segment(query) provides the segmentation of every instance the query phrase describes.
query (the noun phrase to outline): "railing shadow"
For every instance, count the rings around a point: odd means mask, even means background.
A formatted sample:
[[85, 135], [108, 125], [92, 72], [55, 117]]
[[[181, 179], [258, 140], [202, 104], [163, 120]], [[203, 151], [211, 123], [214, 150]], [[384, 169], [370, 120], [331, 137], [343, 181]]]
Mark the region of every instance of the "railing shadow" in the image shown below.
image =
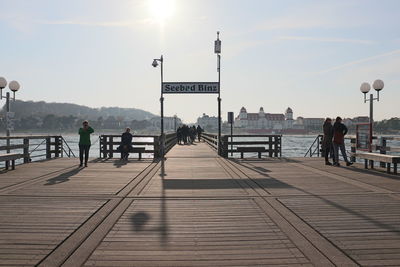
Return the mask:
[[[398, 227], [380, 221], [363, 214], [350, 208], [344, 206], [338, 203], [328, 199], [324, 197], [295, 186], [289, 185], [287, 186], [290, 187], [306, 194], [305, 196], [311, 196], [317, 198], [321, 200], [327, 204], [345, 212], [352, 215], [356, 216], [373, 224], [376, 226], [392, 232], [397, 235], [400, 235], [400, 231], [399, 231]], [[265, 184], [260, 184], [266, 179], [260, 178], [253, 178], [249, 177], [246, 173], [239, 169], [247, 178], [251, 180], [257, 184], [261, 188], [272, 188], [270, 187], [266, 187]], [[240, 162], [234, 161], [238, 164], [242, 166], [257, 172], [257, 171], [249, 167], [244, 165]], [[286, 205], [277, 198], [280, 203], [286, 207]], [[275, 180], [280, 182], [278, 183], [284, 183], [277, 179], [270, 177]], [[232, 161], [234, 160], [229, 160]], [[350, 168], [353, 169], [355, 168]], [[363, 170], [358, 170], [361, 171]]]
[[74, 176], [79, 173], [82, 169], [85, 169], [82, 167], [77, 167], [73, 169], [64, 173], [62, 173], [57, 176], [47, 180], [45, 185], [54, 185], [66, 182], [68, 182], [72, 176]]

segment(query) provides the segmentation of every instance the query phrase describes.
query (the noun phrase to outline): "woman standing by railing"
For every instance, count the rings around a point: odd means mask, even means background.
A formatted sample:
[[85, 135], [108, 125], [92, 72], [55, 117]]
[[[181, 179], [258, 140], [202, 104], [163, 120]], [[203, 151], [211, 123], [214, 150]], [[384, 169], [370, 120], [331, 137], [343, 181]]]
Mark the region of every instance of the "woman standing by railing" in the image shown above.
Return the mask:
[[82, 124], [83, 124], [83, 127], [79, 129], [79, 133], [80, 137], [79, 143], [80, 167], [84, 166], [83, 165], [83, 157], [85, 153], [85, 167], [87, 167], [87, 164], [89, 156], [89, 151], [91, 144], [90, 138], [90, 134], [94, 132], [93, 128], [90, 127], [88, 121], [84, 120]]

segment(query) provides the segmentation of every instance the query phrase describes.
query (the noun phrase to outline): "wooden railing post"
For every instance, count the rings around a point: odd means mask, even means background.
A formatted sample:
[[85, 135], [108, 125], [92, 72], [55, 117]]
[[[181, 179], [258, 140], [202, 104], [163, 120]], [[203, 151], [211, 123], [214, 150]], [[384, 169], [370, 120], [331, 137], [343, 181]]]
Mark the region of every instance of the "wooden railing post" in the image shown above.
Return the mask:
[[23, 158], [24, 162], [25, 163], [29, 163], [30, 159], [29, 161], [29, 140], [28, 138], [24, 138], [23, 141], [24, 149], [23, 147], [24, 160]]
[[[354, 153], [356, 153], [356, 138], [351, 138], [351, 152]], [[356, 156], [355, 158], [354, 154], [351, 157], [351, 162], [355, 162], [356, 160]]]
[[107, 136], [104, 136], [103, 134], [102, 139], [102, 145], [101, 143], [102, 148], [103, 158], [107, 158]]
[[59, 136], [55, 136], [54, 139], [55, 139], [54, 148], [55, 152], [55, 156], [57, 159], [60, 155], [60, 146], [59, 142], [60, 140]]
[[51, 138], [49, 137], [47, 137], [45, 138], [46, 142], [46, 159], [50, 159], [51, 157]]
[[109, 138], [109, 158], [113, 158], [113, 138], [111, 135]]
[[160, 138], [158, 136], [154, 136], [153, 138], [154, 156], [153, 155], [154, 159], [161, 157], [160, 156]]
[[273, 147], [272, 136], [269, 136], [268, 139], [268, 151], [269, 157], [272, 157], [273, 155]]
[[222, 145], [221, 143], [222, 147], [222, 152], [221, 150], [222, 155], [224, 158], [228, 158], [228, 153], [229, 155], [228, 150], [229, 144], [228, 140], [229, 136], [225, 135], [224, 136], [223, 135], [221, 139]]
[[279, 145], [278, 140], [279, 142], [279, 136], [275, 136], [274, 139], [274, 157], [278, 157], [279, 153], [279, 148], [278, 143]]
[[[386, 152], [387, 142], [386, 137], [380, 137], [382, 138], [382, 142], [379, 151], [380, 149], [380, 154], [386, 154]], [[385, 166], [386, 168], [386, 163], [384, 162], [380, 162], [380, 166], [384, 168]]]

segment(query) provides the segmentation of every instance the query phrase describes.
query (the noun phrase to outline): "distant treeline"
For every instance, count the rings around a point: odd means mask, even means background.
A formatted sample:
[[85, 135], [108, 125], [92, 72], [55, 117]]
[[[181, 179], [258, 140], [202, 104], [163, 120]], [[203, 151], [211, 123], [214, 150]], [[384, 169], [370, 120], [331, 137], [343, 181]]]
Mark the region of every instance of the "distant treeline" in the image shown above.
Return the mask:
[[[43, 117], [37, 116], [29, 116], [14, 120], [14, 129], [18, 131], [35, 130], [49, 130], [66, 131], [75, 130], [80, 127], [81, 127], [82, 123], [86, 118], [81, 118], [70, 115], [71, 116], [57, 116], [50, 114]], [[88, 120], [91, 126], [97, 129], [121, 129], [125, 127], [131, 127], [136, 130], [141, 130], [146, 129], [152, 126], [149, 120], [132, 120], [126, 121], [122, 116], [118, 117], [111, 116], [104, 118], [101, 116], [94, 120]], [[5, 122], [3, 118], [1, 125], [1, 129], [5, 129]]]
[[390, 134], [391, 133], [396, 134], [400, 134], [400, 118], [396, 117], [393, 117], [393, 118], [380, 121], [374, 122], [374, 130], [377, 132]]
[[[34, 130], [51, 130], [64, 131], [73, 130], [81, 126], [83, 120], [89, 120], [90, 124], [98, 129], [120, 129], [127, 126], [134, 127], [138, 130], [151, 127], [150, 119], [156, 117], [154, 114], [140, 109], [130, 108], [109, 107], [93, 108], [76, 104], [64, 103], [47, 103], [43, 101], [36, 102], [32, 101], [18, 101], [11, 101], [11, 111], [15, 113], [14, 122], [14, 129], [19, 131]], [[5, 129], [5, 117], [6, 111], [4, 105], [0, 113], [0, 129]]]
[[[57, 117], [66, 117], [71, 116], [79, 118], [86, 118], [92, 120], [96, 120], [100, 117], [106, 118], [110, 116], [119, 117], [123, 117], [130, 120], [148, 120], [156, 116], [149, 112], [140, 109], [132, 108], [109, 107], [93, 108], [81, 105], [66, 103], [49, 103], [42, 101], [37, 102], [31, 101], [22, 101], [19, 100], [10, 102], [11, 107], [11, 111], [15, 112], [15, 119], [19, 119], [32, 116], [33, 117], [44, 118], [44, 116], [51, 114]], [[4, 115], [5, 111], [4, 105], [1, 114]]]

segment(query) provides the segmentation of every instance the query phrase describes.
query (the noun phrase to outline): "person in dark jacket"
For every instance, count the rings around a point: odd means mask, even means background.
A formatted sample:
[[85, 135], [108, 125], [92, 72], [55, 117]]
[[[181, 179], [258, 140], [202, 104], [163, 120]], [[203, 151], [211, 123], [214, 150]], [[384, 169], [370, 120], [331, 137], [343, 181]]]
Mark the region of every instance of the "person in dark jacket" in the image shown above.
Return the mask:
[[85, 155], [85, 167], [87, 167], [87, 164], [89, 155], [90, 145], [91, 147], [90, 135], [94, 132], [93, 128], [90, 127], [88, 122], [86, 119], [82, 124], [83, 127], [79, 129], [79, 133], [80, 137], [79, 142], [79, 149], [80, 165], [78, 166], [82, 167], [83, 165], [83, 161]]
[[341, 117], [337, 117], [333, 126], [333, 138], [334, 158], [334, 165], [336, 166], [340, 166], [339, 161], [339, 148], [341, 152], [343, 157], [346, 162], [346, 165], [349, 166], [353, 164], [349, 161], [348, 160], [345, 148], [344, 140], [344, 136], [347, 134], [348, 130], [346, 126], [342, 123], [342, 121]]
[[182, 135], [182, 127], [180, 127], [182, 126], [178, 127], [177, 132], [176, 130], [178, 144], [180, 145], [182, 142], [182, 138], [183, 140]]
[[121, 153], [121, 160], [128, 160], [129, 154], [133, 149], [132, 145], [132, 141], [133, 135], [129, 132], [132, 130], [128, 127], [127, 127], [125, 132], [121, 135], [121, 144], [118, 149]]
[[197, 131], [198, 141], [199, 143], [201, 140], [201, 135], [203, 131], [203, 130], [200, 125], [198, 125], [196, 131]]
[[329, 157], [331, 150], [332, 146], [333, 130], [332, 122], [331, 118], [326, 118], [326, 119], [323, 125], [323, 130], [324, 136], [323, 134], [322, 148], [324, 152], [325, 160], [325, 164], [327, 165], [331, 165], [333, 164], [329, 162]]

